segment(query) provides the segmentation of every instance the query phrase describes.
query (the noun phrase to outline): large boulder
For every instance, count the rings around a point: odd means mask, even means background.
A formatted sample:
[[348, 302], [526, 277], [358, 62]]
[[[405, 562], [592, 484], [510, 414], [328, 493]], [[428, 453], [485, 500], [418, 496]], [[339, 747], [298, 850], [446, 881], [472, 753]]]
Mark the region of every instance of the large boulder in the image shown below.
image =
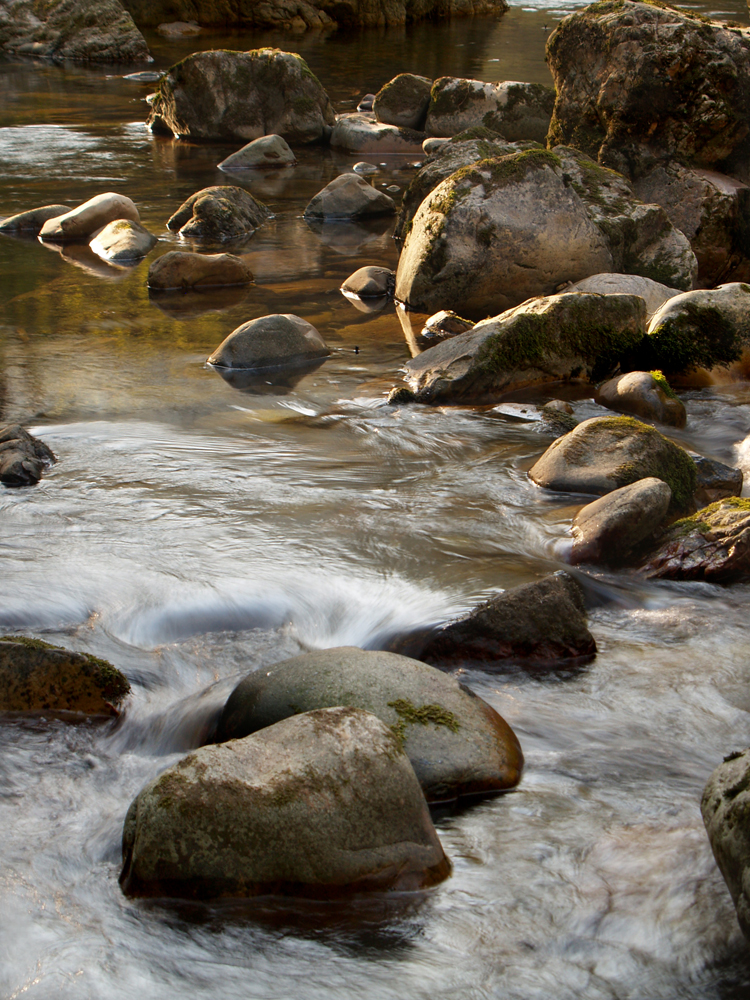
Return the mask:
[[425, 127], [427, 135], [440, 137], [453, 136], [471, 127], [480, 126], [489, 127], [511, 141], [526, 139], [545, 142], [555, 100], [554, 90], [540, 84], [522, 83], [511, 81], [488, 83], [471, 79], [440, 77], [432, 86]]
[[353, 646], [311, 652], [247, 675], [229, 696], [219, 721], [215, 739], [221, 741], [243, 737], [297, 713], [344, 703], [374, 713], [395, 734], [410, 759], [428, 801], [447, 801], [465, 795], [502, 791], [518, 784], [524, 760], [517, 739], [508, 724], [485, 702], [448, 675], [424, 663], [389, 652], [364, 651]]
[[11, 234], [29, 234], [38, 235], [43, 225], [49, 220], [67, 214], [70, 210], [70, 206], [60, 205], [48, 205], [22, 212], [7, 218], [0, 222], [0, 232]]
[[318, 332], [312, 325], [300, 317], [290, 314], [274, 314], [246, 322], [232, 332], [219, 346], [208, 359], [208, 363], [219, 368], [252, 370], [278, 367], [307, 365], [329, 356], [331, 352]]
[[31, 713], [56, 713], [82, 715], [109, 716], [118, 714], [118, 706], [130, 691], [130, 686], [123, 674], [108, 662], [86, 653], [73, 652], [36, 639], [10, 636], [0, 637], [0, 711]]
[[630, 414], [644, 420], [661, 423], [680, 428], [685, 426], [687, 417], [685, 406], [671, 388], [668, 382], [660, 372], [633, 371], [609, 380], [598, 387], [595, 397], [595, 403], [617, 412]]
[[0, 6], [0, 52], [51, 59], [56, 61], [71, 60], [86, 62], [119, 62], [152, 61], [145, 39], [119, 0], [45, 0], [44, 4], [35, 0], [5, 0]]
[[94, 236], [89, 245], [93, 252], [103, 259], [113, 263], [126, 264], [136, 262], [148, 254], [158, 241], [156, 237], [137, 222], [125, 219], [120, 219], [108, 224]]
[[624, 178], [589, 161], [576, 150], [560, 147], [553, 150], [530, 150], [480, 162], [457, 171], [431, 191], [416, 213], [398, 264], [396, 297], [415, 310], [426, 312], [448, 307], [470, 317], [486, 316], [511, 307], [535, 295], [552, 293], [562, 282], [574, 282], [600, 272], [619, 271], [643, 275], [678, 288], [691, 288], [697, 265], [687, 239], [671, 225], [661, 207], [640, 203]]
[[124, 823], [121, 886], [127, 895], [208, 898], [281, 893], [298, 896], [330, 897], [358, 891], [423, 889], [446, 878], [451, 868], [439, 842], [423, 795], [398, 735], [372, 714], [352, 707], [335, 707], [293, 716], [254, 735], [194, 751], [148, 784], [131, 804]]
[[271, 214], [267, 207], [242, 188], [234, 186], [215, 186], [200, 190], [188, 198], [166, 223], [170, 230], [179, 232], [181, 237], [203, 240], [222, 241], [248, 235], [255, 231]]
[[660, 2], [634, 2], [630, 0], [604, 0], [565, 17], [547, 41], [547, 59], [558, 91], [548, 141], [576, 146], [601, 163], [634, 177], [644, 173], [656, 162], [678, 161], [708, 168], [726, 159], [748, 134], [750, 117], [750, 39], [746, 33]]
[[330, 145], [335, 148], [359, 155], [374, 156], [397, 154], [404, 154], [414, 156], [421, 155], [424, 133], [390, 124], [381, 123], [375, 120], [374, 115], [366, 113], [353, 113], [339, 116], [330, 136]]
[[647, 321], [669, 299], [681, 293], [680, 289], [670, 288], [649, 278], [638, 275], [618, 273], [604, 273], [591, 276], [568, 286], [564, 291], [573, 292], [583, 292], [603, 294], [621, 294], [638, 295], [645, 299], [646, 305]]
[[639, 480], [654, 477], [662, 480], [670, 487], [672, 494], [671, 511], [690, 510], [696, 483], [695, 463], [685, 450], [659, 433], [656, 429], [631, 417], [606, 416], [586, 419], [572, 431], [555, 441], [530, 469], [529, 476], [537, 485], [560, 492], [602, 495]]
[[353, 172], [342, 174], [335, 178], [311, 199], [304, 211], [304, 217], [311, 220], [362, 219], [374, 216], [393, 215], [396, 211], [394, 202], [388, 195], [376, 189], [359, 175]]
[[691, 516], [675, 522], [660, 542], [658, 549], [647, 559], [642, 571], [647, 577], [681, 580], [700, 580], [717, 583], [728, 583], [750, 579], [750, 500], [734, 496], [714, 502]]
[[270, 48], [246, 51], [212, 50], [194, 53], [172, 67], [162, 78], [152, 105], [148, 124], [157, 129], [167, 129], [177, 136], [195, 139], [222, 141], [248, 141], [271, 133], [280, 135], [289, 142], [309, 143], [320, 140], [327, 126], [333, 125], [335, 117], [326, 92], [300, 55]]
[[390, 648], [401, 649], [427, 662], [443, 668], [479, 666], [483, 669], [505, 669], [509, 661], [534, 667], [558, 665], [566, 661], [591, 659], [596, 653], [596, 643], [587, 626], [585, 603], [581, 587], [568, 573], [558, 572], [541, 580], [509, 590], [481, 604], [464, 617], [432, 629], [422, 630], [394, 641]]
[[229, 286], [245, 285], [253, 281], [253, 275], [246, 263], [238, 256], [226, 253], [210, 255], [178, 251], [170, 251], [153, 262], [149, 268], [147, 280], [148, 287], [155, 290], [196, 289]]
[[419, 131], [423, 131], [429, 101], [432, 82], [429, 78], [403, 72], [384, 85], [376, 95], [373, 104], [373, 111], [378, 122]]
[[610, 492], [582, 508], [575, 517], [571, 528], [574, 540], [569, 557], [571, 564], [586, 563], [618, 565], [626, 561], [634, 550], [655, 534], [664, 522], [671, 503], [671, 490], [663, 480], [651, 477], [640, 480]]
[[39, 482], [46, 467], [54, 463], [56, 458], [52, 451], [39, 439], [34, 437], [19, 425], [7, 425], [0, 428], [0, 484], [13, 487], [33, 485]]
[[113, 192], [108, 192], [93, 197], [82, 204], [62, 215], [48, 219], [43, 225], [39, 234], [42, 240], [53, 242], [62, 242], [84, 240], [88, 241], [97, 231], [110, 223], [120, 219], [140, 222], [138, 210], [130, 198]]
[[731, 752], [710, 776], [703, 793], [701, 803], [701, 812], [715, 860], [726, 883], [736, 908], [739, 925], [745, 937], [750, 941], [750, 825], [747, 820], [750, 809], [750, 750]]
[[292, 166], [297, 162], [294, 153], [286, 141], [280, 135], [266, 135], [252, 141], [219, 163], [217, 168], [227, 172], [242, 171], [250, 169], [265, 169]]
[[437, 404], [461, 402], [490, 402], [505, 392], [534, 385], [577, 377], [597, 380], [612, 372], [621, 357], [637, 347], [643, 339], [645, 327], [645, 303], [638, 296], [564, 293], [534, 299], [494, 317], [478, 323], [469, 331], [442, 342], [411, 359], [405, 366], [405, 379], [419, 402]]

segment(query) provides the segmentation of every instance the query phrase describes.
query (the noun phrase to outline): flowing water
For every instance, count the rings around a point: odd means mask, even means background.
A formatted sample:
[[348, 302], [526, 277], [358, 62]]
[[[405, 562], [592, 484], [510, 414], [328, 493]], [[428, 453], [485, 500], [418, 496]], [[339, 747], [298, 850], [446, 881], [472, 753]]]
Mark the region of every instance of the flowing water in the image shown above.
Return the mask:
[[[643, 584], [627, 573], [584, 576], [600, 655], [587, 667], [552, 677], [511, 669], [462, 677], [511, 722], [528, 762], [519, 790], [438, 819], [439, 834], [455, 868], [452, 878], [426, 895], [374, 897], [344, 905], [260, 901], [208, 906], [131, 902], [117, 884], [122, 822], [131, 799], [147, 781], [199, 741], [202, 727], [240, 674], [309, 649], [344, 644], [377, 647], [393, 630], [452, 617], [485, 596], [551, 572], [577, 504], [532, 487], [525, 472], [549, 442], [518, 408], [386, 408], [384, 398], [409, 354], [410, 323], [393, 309], [362, 314], [337, 291], [343, 279], [363, 264], [396, 265], [390, 230], [332, 226], [313, 232], [300, 217], [308, 198], [355, 159], [308, 148], [293, 171], [249, 180], [232, 176], [272, 207], [275, 218], [233, 251], [247, 254], [257, 282], [244, 292], [149, 299], [145, 264], [121, 271], [79, 247], [58, 251], [33, 240], [0, 238], [0, 420], [23, 422], [51, 446], [61, 459], [36, 488], [0, 492], [0, 628], [104, 655], [126, 671], [135, 691], [120, 724], [91, 728], [38, 719], [0, 726], [0, 996], [10, 998], [254, 998], [588, 1000], [750, 997], [750, 966], [726, 888], [714, 864], [697, 807], [703, 784], [724, 753], [750, 744], [750, 642], [746, 586]], [[186, 196], [203, 186], [230, 181], [214, 167], [233, 147], [193, 145], [152, 136], [143, 127], [149, 85], [122, 79], [125, 70], [0, 62], [0, 214], [53, 202], [74, 204], [106, 189], [131, 195], [163, 253], [177, 244], [164, 222]], [[302, 51], [342, 112], [399, 71], [549, 82], [543, 42], [565, 10], [533, 6], [511, 9], [499, 22], [478, 20], [351, 35], [211, 35], [177, 44], [148, 36], [160, 70], [195, 47], [278, 45]], [[270, 312], [296, 312], [315, 324], [334, 351], [325, 365], [285, 383], [230, 384], [203, 364], [209, 352], [239, 323]], [[750, 467], [750, 385], [738, 383], [687, 392], [688, 426], [677, 438], [697, 452]], [[407, 185], [415, 166], [394, 156], [375, 175], [377, 185]], [[742, 0], [728, 0], [727, 9], [700, 8], [747, 24]], [[598, 412], [586, 399], [577, 404], [581, 416]]]

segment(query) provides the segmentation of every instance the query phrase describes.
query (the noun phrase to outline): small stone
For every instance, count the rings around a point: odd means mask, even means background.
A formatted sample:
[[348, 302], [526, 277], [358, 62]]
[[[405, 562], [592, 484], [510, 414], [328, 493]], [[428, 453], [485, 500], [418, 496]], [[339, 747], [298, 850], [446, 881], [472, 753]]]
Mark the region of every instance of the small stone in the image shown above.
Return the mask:
[[101, 258], [113, 263], [132, 263], [146, 256], [159, 240], [138, 223], [130, 220], [121, 219], [110, 223], [99, 232], [95, 236], [89, 243], [90, 248]]
[[376, 174], [379, 168], [374, 164], [363, 161], [358, 161], [352, 168], [353, 172], [362, 175]]
[[604, 383], [598, 388], [595, 398], [597, 404], [618, 412], [631, 414], [641, 419], [681, 428], [685, 426], [687, 418], [685, 406], [672, 390], [668, 382], [660, 372], [650, 372], [634, 371], [614, 378]]
[[474, 322], [463, 318], [451, 310], [441, 310], [429, 317], [421, 331], [421, 335], [425, 338], [438, 338], [443, 339], [467, 332], [475, 326]]
[[71, 211], [68, 206], [60, 205], [49, 205], [23, 212], [7, 218], [0, 223], [0, 232], [11, 233], [26, 233], [38, 235], [45, 223], [51, 219], [57, 218]]
[[196, 36], [202, 32], [201, 26], [194, 22], [175, 21], [159, 24], [156, 29], [157, 33], [168, 39]]
[[415, 395], [408, 387], [400, 386], [390, 390], [387, 399], [387, 405], [408, 405], [416, 402]]
[[297, 161], [292, 150], [286, 141], [280, 135], [267, 135], [254, 140], [226, 158], [218, 164], [218, 169], [225, 171], [240, 171], [250, 169], [261, 169], [286, 167], [295, 165]]
[[168, 221], [167, 226], [170, 230], [179, 232], [180, 236], [187, 238], [221, 241], [251, 234], [271, 215], [269, 209], [244, 189], [234, 186], [215, 186], [200, 190], [187, 199]]
[[355, 113], [339, 116], [334, 126], [330, 141], [332, 147], [363, 155], [402, 154], [412, 155], [421, 153], [425, 133], [377, 122], [372, 115]]
[[375, 298], [392, 295], [395, 284], [395, 273], [387, 268], [375, 266], [367, 266], [359, 269], [347, 278], [341, 286], [341, 291], [363, 298]]
[[368, 93], [362, 97], [357, 106], [357, 112], [372, 112], [376, 94]]
[[395, 214], [395, 205], [391, 198], [376, 189], [356, 173], [346, 173], [337, 177], [311, 199], [303, 214], [306, 219], [358, 219], [373, 216]]
[[546, 409], [570, 415], [574, 414], [574, 409], [570, 403], [561, 399], [553, 399], [545, 403], [543, 409]]
[[331, 352], [318, 332], [312, 325], [300, 317], [290, 314], [274, 314], [246, 322], [232, 332], [208, 359], [208, 364], [227, 369], [258, 369], [304, 365], [329, 356]]
[[433, 154], [445, 146], [450, 142], [450, 138], [438, 137], [431, 137], [424, 140], [422, 144], [423, 152], [428, 155]]
[[373, 103], [373, 111], [378, 122], [416, 130], [423, 130], [429, 104], [432, 82], [429, 78], [403, 72], [383, 86], [376, 96]]
[[658, 478], [646, 478], [613, 491], [582, 508], [573, 520], [572, 531], [575, 540], [570, 555], [570, 562], [615, 565], [622, 564], [639, 545], [657, 532], [665, 520], [671, 501], [671, 491], [668, 485]]
[[148, 287], [155, 290], [181, 290], [243, 285], [250, 283], [254, 278], [247, 264], [240, 257], [227, 253], [211, 255], [178, 251], [170, 251], [157, 259], [150, 265], [147, 281]]

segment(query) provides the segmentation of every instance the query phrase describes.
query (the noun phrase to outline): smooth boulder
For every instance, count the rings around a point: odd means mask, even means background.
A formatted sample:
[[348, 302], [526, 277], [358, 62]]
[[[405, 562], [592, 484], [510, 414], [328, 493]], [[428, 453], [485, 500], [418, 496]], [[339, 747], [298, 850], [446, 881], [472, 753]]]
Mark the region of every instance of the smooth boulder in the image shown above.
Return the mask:
[[690, 509], [696, 483], [695, 463], [685, 450], [659, 433], [655, 428], [629, 416], [606, 416], [587, 419], [570, 432], [554, 442], [529, 470], [529, 478], [540, 487], [560, 492], [604, 495], [636, 481], [653, 477], [663, 480], [670, 488], [672, 495], [671, 511], [684, 511]]
[[324, 898], [365, 891], [424, 889], [445, 879], [451, 868], [439, 842], [422, 791], [396, 734], [372, 714], [352, 707], [335, 707], [295, 715], [248, 737], [196, 750], [149, 783], [131, 804], [124, 823], [121, 885], [126, 895], [201, 898], [279, 894]]
[[333, 128], [330, 139], [330, 145], [334, 148], [361, 155], [375, 156], [397, 154], [420, 155], [424, 133], [393, 125], [378, 122], [372, 113], [352, 113], [339, 116]]
[[137, 222], [121, 219], [110, 223], [99, 232], [95, 236], [89, 243], [90, 248], [101, 258], [113, 263], [132, 263], [146, 256], [158, 241], [156, 237]]
[[38, 235], [45, 223], [51, 219], [60, 217], [70, 211], [70, 207], [63, 205], [49, 205], [25, 211], [9, 217], [0, 222], [0, 232], [12, 234], [19, 233], [26, 233]]
[[595, 403], [614, 411], [633, 415], [640, 419], [681, 428], [685, 426], [687, 418], [685, 406], [670, 387], [668, 382], [660, 372], [633, 371], [606, 381], [598, 388], [595, 397]]
[[377, 190], [360, 176], [353, 172], [339, 175], [314, 196], [305, 208], [304, 217], [311, 220], [363, 219], [369, 217], [395, 214], [395, 204], [389, 196]]
[[290, 314], [274, 314], [246, 322], [232, 332], [208, 359], [208, 363], [220, 368], [253, 370], [286, 366], [299, 366], [322, 360], [331, 353], [318, 331], [309, 323], [300, 317]]
[[278, 135], [266, 135], [252, 141], [220, 162], [217, 168], [226, 172], [241, 171], [251, 169], [265, 169], [292, 166], [297, 162], [294, 153], [285, 139]]
[[444, 801], [467, 795], [501, 791], [515, 786], [520, 779], [524, 759], [516, 736], [504, 720], [489, 705], [451, 677], [422, 662], [385, 651], [365, 651], [351, 646], [311, 652], [247, 675], [232, 692], [219, 719], [216, 736], [217, 741], [240, 738], [302, 711], [344, 704], [374, 713], [394, 733], [411, 761], [427, 801]]
[[509, 81], [490, 83], [472, 79], [441, 77], [433, 83], [426, 119], [425, 130], [429, 136], [449, 137], [475, 126], [489, 127], [506, 139], [512, 141], [528, 139], [544, 143], [547, 133], [555, 100], [555, 92], [551, 88], [538, 84]]
[[139, 224], [140, 220], [137, 208], [130, 198], [113, 192], [108, 192], [93, 197], [84, 203], [64, 214], [50, 219], [44, 223], [39, 234], [41, 239], [53, 242], [62, 242], [84, 240], [88, 241], [96, 231], [119, 219], [130, 220]]
[[583, 292], [603, 294], [629, 294], [640, 295], [646, 302], [647, 321], [669, 299], [681, 294], [681, 290], [668, 287], [652, 279], [635, 274], [613, 273], [603, 273], [590, 276], [572, 284], [564, 290], [568, 292]]
[[406, 363], [404, 377], [420, 403], [491, 402], [502, 393], [530, 386], [578, 377], [596, 381], [610, 373], [620, 358], [641, 343], [645, 328], [645, 303], [638, 296], [573, 294], [564, 293], [530, 300], [499, 315], [475, 324], [472, 329], [430, 348]]
[[650, 477], [617, 489], [583, 507], [575, 517], [571, 529], [574, 540], [569, 559], [572, 564], [586, 563], [616, 565], [624, 563], [635, 549], [658, 531], [665, 519], [671, 503], [671, 490], [663, 480]]
[[179, 251], [171, 251], [161, 256], [150, 265], [147, 280], [148, 287], [155, 290], [181, 290], [243, 285], [250, 283], [253, 279], [253, 275], [246, 263], [238, 256], [226, 253], [210, 255]]
[[385, 296], [392, 295], [395, 284], [395, 273], [387, 268], [370, 265], [358, 269], [344, 281], [341, 287], [342, 292], [362, 298], [379, 298]]
[[168, 221], [166, 226], [172, 231], [177, 231], [181, 237], [203, 240], [222, 241], [248, 235], [255, 231], [271, 214], [267, 207], [242, 188], [234, 186], [213, 186], [201, 190], [190, 196]]
[[430, 98], [432, 82], [429, 78], [409, 73], [403, 73], [398, 75], [383, 86], [376, 95], [373, 102], [373, 111], [378, 122], [424, 132], [424, 125]]

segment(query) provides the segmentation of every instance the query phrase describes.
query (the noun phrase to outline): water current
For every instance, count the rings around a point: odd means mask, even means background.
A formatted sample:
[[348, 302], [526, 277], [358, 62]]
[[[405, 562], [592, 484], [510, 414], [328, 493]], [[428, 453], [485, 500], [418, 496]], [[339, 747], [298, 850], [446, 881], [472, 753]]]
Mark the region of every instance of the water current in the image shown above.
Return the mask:
[[[92, 728], [39, 719], [0, 725], [0, 997], [63, 1000], [162, 998], [520, 1000], [750, 998], [750, 966], [727, 890], [711, 856], [697, 806], [705, 780], [725, 753], [750, 744], [750, 637], [746, 586], [644, 584], [628, 573], [584, 575], [600, 655], [587, 667], [554, 676], [511, 670], [462, 676], [515, 727], [527, 764], [519, 790], [439, 818], [438, 832], [455, 868], [451, 879], [426, 895], [377, 897], [348, 904], [286, 904], [273, 900], [211, 906], [131, 902], [117, 886], [123, 817], [136, 791], [198, 741], [202, 724], [240, 674], [309, 649], [344, 644], [375, 647], [393, 630], [455, 616], [484, 597], [560, 568], [556, 550], [579, 504], [532, 487], [525, 472], [549, 441], [517, 407], [431, 409], [382, 405], [410, 351], [397, 311], [361, 314], [337, 289], [362, 264], [395, 265], [398, 256], [388, 229], [308, 228], [300, 216], [308, 199], [355, 158], [309, 148], [284, 176], [232, 177], [270, 205], [276, 217], [233, 251], [247, 254], [257, 282], [246, 292], [150, 300], [145, 285], [147, 262], [127, 271], [113, 268], [78, 246], [59, 252], [34, 240], [0, 238], [0, 421], [21, 421], [53, 448], [60, 460], [36, 488], [0, 492], [0, 628], [103, 655], [125, 670], [134, 694], [119, 725]], [[195, 189], [228, 181], [214, 166], [235, 147], [201, 146], [154, 137], [144, 129], [149, 85], [126, 80], [122, 69], [0, 61], [0, 216], [50, 202], [72, 205], [107, 189], [133, 197], [162, 254], [177, 244], [164, 221]], [[495, 21], [471, 20], [349, 35], [209, 34], [179, 44], [148, 35], [158, 70], [198, 47], [277, 45], [302, 52], [342, 112], [400, 71], [551, 82], [544, 60], [544, 39], [567, 9], [530, 4]], [[205, 358], [237, 324], [271, 312], [296, 312], [318, 327], [334, 353], [320, 368], [286, 384], [231, 385], [205, 366]], [[687, 390], [688, 425], [676, 438], [700, 454], [750, 467], [750, 385], [739, 382]], [[375, 184], [407, 186], [415, 165], [393, 156], [379, 168]], [[742, 0], [704, 11], [748, 24]], [[581, 416], [598, 412], [591, 399], [579, 401]]]

